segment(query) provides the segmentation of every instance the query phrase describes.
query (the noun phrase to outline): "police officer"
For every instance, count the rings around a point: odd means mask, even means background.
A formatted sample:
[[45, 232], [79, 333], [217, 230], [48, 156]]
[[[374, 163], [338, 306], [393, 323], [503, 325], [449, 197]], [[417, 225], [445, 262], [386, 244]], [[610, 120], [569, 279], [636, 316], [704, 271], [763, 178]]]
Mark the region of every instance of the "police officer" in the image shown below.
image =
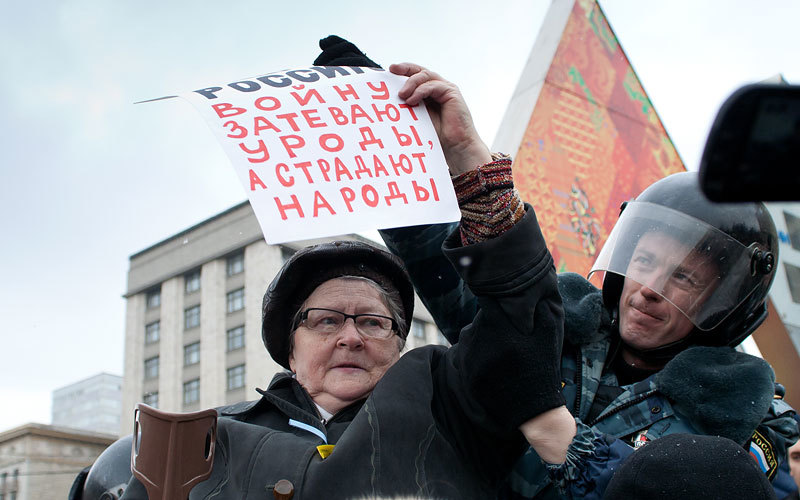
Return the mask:
[[[654, 183], [632, 202], [627, 203], [590, 273], [604, 273], [602, 291], [580, 276], [568, 273], [559, 276], [559, 289], [565, 306], [565, 338], [561, 361], [563, 393], [579, 427], [563, 465], [549, 467], [531, 449], [518, 464], [503, 495], [508, 498], [535, 498], [553, 492], [554, 483], [575, 496], [587, 497], [600, 494], [617, 464], [637, 447], [665, 435], [677, 432], [726, 436], [749, 450], [769, 479], [773, 477], [789, 446], [798, 439], [798, 431], [792, 409], [781, 399], [783, 391], [766, 361], [733, 350], [765, 320], [767, 293], [774, 277], [777, 254], [777, 230], [763, 204], [712, 204], [701, 194], [696, 173], [678, 173]], [[387, 246], [405, 261], [421, 298], [450, 342], [457, 342], [458, 327], [476, 312], [472, 296], [441, 260], [439, 248], [444, 224], [381, 231]]]

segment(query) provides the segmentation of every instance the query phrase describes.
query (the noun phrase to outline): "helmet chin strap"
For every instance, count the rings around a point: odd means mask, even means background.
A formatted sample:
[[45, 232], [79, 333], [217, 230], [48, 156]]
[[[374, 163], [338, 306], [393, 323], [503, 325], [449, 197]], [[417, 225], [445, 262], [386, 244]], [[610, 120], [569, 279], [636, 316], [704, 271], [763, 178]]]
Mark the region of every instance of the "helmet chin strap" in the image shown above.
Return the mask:
[[640, 349], [630, 345], [619, 334], [619, 310], [618, 307], [614, 309], [612, 317], [612, 325], [617, 331], [623, 348], [648, 364], [664, 364], [669, 361], [678, 354], [689, 347], [695, 345], [694, 340], [696, 329], [693, 329], [688, 335], [681, 339], [664, 345], [648, 349]]

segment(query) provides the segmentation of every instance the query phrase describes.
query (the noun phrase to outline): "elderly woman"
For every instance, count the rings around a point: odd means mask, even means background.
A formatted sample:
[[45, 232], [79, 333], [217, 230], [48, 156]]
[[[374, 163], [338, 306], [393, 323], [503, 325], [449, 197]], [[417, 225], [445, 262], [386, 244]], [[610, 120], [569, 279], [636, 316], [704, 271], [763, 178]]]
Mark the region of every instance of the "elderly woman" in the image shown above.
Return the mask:
[[[398, 95], [412, 105], [427, 100], [452, 174], [463, 216], [461, 226], [445, 241], [444, 252], [478, 299], [479, 310], [454, 347], [426, 346], [401, 355], [414, 309], [413, 288], [402, 263], [392, 254], [360, 242], [336, 242], [305, 248], [293, 256], [277, 275], [264, 296], [262, 337], [271, 357], [289, 371], [277, 375], [258, 400], [219, 409], [220, 416], [212, 475], [193, 489], [189, 498], [266, 498], [279, 483], [297, 498], [354, 498], [369, 495], [417, 495], [428, 498], [492, 499], [513, 465], [531, 443], [542, 457], [553, 463], [563, 462], [568, 442], [553, 441], [550, 434], [572, 436], [548, 424], [563, 425], [566, 410], [559, 390], [558, 365], [564, 319], [552, 259], [546, 248], [532, 208], [522, 203], [513, 189], [509, 158], [491, 155], [476, 133], [469, 112], [456, 86], [429, 71], [410, 63], [390, 67], [392, 72], [410, 77]], [[142, 485], [133, 478], [122, 498], [147, 498]]]

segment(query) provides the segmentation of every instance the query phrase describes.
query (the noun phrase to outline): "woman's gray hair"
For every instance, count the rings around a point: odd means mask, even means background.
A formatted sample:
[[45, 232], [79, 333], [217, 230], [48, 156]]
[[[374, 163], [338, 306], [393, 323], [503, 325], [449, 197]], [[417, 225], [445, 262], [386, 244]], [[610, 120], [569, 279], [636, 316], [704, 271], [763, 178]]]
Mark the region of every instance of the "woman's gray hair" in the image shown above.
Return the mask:
[[[395, 321], [398, 326], [398, 350], [402, 351], [405, 346], [408, 329], [408, 324], [404, 315], [404, 310], [400, 293], [397, 289], [393, 288], [390, 290], [373, 280], [364, 276], [348, 275], [343, 275], [332, 279], [341, 279], [365, 282], [378, 291], [384, 303], [389, 310], [389, 314]], [[289, 336], [289, 353], [293, 353], [295, 332], [301, 321], [302, 312], [305, 310], [308, 298], [306, 298], [295, 313], [292, 322], [292, 330]]]

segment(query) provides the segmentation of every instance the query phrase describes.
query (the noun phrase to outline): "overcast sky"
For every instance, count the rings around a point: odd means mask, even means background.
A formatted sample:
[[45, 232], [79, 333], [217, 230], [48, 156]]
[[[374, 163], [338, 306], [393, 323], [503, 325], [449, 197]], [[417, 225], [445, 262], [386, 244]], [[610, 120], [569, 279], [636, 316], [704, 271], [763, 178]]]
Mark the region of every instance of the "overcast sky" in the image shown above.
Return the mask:
[[[122, 375], [126, 274], [130, 255], [246, 199], [226, 156], [197, 112], [187, 103], [177, 99], [133, 106], [133, 102], [287, 68], [310, 65], [319, 52], [317, 39], [333, 33], [350, 39], [381, 65], [408, 60], [421, 63], [457, 83], [465, 95], [483, 139], [490, 145], [549, 5], [549, 0], [506, 1], [298, 2], [243, 1], [226, 3], [137, 0], [41, 0], [34, 2], [4, 2], [0, 22], [0, 253], [0, 432], [29, 421], [49, 423], [51, 391], [103, 371]], [[600, 3], [687, 167], [696, 169], [707, 130], [720, 103], [737, 87], [781, 73], [792, 83], [800, 82], [800, 40], [797, 35], [800, 4], [797, 0], [740, 0], [678, 1], [604, 0]]]

